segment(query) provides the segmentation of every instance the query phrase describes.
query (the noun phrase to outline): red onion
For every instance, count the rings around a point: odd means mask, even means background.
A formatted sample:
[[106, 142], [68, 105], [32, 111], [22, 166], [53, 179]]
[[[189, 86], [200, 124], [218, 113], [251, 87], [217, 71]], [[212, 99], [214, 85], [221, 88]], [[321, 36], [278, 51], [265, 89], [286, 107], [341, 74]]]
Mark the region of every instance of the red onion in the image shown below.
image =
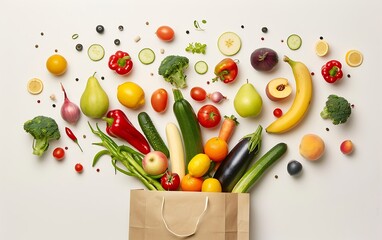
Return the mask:
[[261, 48], [254, 50], [250, 57], [250, 61], [253, 68], [258, 71], [263, 71], [265, 72], [270, 71], [277, 65], [278, 61], [278, 55], [274, 50], [267, 48]]
[[67, 122], [73, 124], [77, 123], [80, 117], [81, 112], [79, 107], [68, 99], [66, 92], [61, 82], [61, 86], [63, 93], [64, 91], [64, 102], [61, 108], [61, 117]]
[[215, 103], [219, 103], [225, 99], [226, 99], [226, 96], [225, 96], [221, 93], [217, 91], [215, 92], [214, 92], [208, 95], [208, 98]]

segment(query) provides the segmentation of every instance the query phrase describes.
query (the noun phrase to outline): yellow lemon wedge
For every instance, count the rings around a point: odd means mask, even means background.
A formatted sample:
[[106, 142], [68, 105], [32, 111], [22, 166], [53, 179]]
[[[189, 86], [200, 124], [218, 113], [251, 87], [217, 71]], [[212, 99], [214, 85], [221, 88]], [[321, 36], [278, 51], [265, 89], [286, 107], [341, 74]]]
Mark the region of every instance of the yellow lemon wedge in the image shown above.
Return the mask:
[[30, 79], [27, 84], [27, 88], [28, 92], [34, 95], [36, 95], [42, 92], [43, 88], [43, 83], [40, 79], [36, 78], [32, 78], [34, 79]]
[[345, 59], [347, 64], [352, 67], [357, 67], [361, 65], [363, 61], [363, 56], [361, 52], [353, 49], [354, 50], [349, 50], [346, 54]]
[[329, 51], [329, 45], [326, 41], [322, 40], [321, 40], [316, 43], [315, 48], [316, 55], [322, 57], [326, 55]]

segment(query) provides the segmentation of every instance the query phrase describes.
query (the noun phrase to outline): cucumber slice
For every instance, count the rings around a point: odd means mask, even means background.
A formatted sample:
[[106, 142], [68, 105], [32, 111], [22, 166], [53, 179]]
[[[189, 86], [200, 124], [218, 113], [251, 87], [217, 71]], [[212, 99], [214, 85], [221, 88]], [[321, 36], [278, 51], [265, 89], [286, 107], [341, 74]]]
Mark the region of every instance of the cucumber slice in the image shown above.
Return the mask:
[[302, 44], [302, 40], [300, 36], [296, 34], [294, 34], [290, 35], [287, 39], [287, 43], [288, 47], [292, 50], [296, 50], [300, 48]]
[[103, 47], [99, 44], [92, 44], [88, 49], [88, 54], [89, 58], [93, 61], [99, 61], [104, 58], [105, 52], [105, 51]]
[[194, 68], [197, 73], [203, 75], [201, 74], [205, 74], [208, 70], [208, 64], [204, 61], [199, 61], [195, 63]]
[[153, 50], [149, 48], [145, 48], [141, 50], [138, 55], [138, 60], [139, 58], [140, 62], [146, 65], [153, 63], [155, 59], [155, 54]]
[[241, 39], [236, 33], [232, 32], [223, 32], [218, 39], [218, 48], [220, 52], [224, 55], [228, 56], [232, 56], [236, 54], [240, 51], [242, 43], [241, 44]]

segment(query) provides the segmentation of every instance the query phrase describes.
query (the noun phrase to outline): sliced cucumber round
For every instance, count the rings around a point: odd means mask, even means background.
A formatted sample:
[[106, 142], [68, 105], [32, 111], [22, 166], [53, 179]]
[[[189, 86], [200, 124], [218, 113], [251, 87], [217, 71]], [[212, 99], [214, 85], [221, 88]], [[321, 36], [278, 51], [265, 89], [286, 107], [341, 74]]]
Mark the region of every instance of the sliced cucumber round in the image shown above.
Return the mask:
[[88, 54], [89, 58], [93, 61], [99, 61], [104, 58], [105, 52], [105, 51], [103, 47], [99, 44], [92, 44], [88, 49]]
[[208, 70], [208, 64], [204, 61], [199, 61], [195, 63], [194, 67], [195, 71], [199, 74], [205, 74]]
[[296, 50], [300, 48], [302, 44], [302, 40], [300, 36], [296, 34], [294, 34], [290, 35], [287, 39], [287, 43], [288, 47], [292, 50]]
[[236, 33], [232, 32], [223, 32], [218, 39], [218, 48], [220, 52], [224, 55], [228, 56], [232, 56], [236, 54], [240, 51], [242, 43], [241, 44], [241, 39]]
[[149, 48], [145, 48], [141, 50], [138, 55], [138, 60], [139, 58], [140, 62], [146, 65], [153, 63], [155, 59], [155, 54], [153, 50]]

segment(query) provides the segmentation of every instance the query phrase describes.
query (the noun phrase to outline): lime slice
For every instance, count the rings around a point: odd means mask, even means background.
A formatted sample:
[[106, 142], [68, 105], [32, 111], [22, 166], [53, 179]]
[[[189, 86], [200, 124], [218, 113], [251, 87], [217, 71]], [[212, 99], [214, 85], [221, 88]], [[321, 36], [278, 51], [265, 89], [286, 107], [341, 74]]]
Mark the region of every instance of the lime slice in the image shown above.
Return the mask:
[[41, 93], [43, 89], [43, 83], [40, 79], [36, 78], [32, 78], [34, 79], [30, 79], [27, 84], [27, 88], [28, 92], [34, 95], [36, 95]]
[[326, 41], [322, 40], [321, 40], [316, 43], [315, 48], [316, 55], [322, 57], [326, 55], [329, 51], [329, 45]]
[[363, 61], [363, 56], [361, 52], [357, 50], [349, 50], [346, 54], [345, 59], [347, 64], [352, 67], [357, 67], [361, 65]]

